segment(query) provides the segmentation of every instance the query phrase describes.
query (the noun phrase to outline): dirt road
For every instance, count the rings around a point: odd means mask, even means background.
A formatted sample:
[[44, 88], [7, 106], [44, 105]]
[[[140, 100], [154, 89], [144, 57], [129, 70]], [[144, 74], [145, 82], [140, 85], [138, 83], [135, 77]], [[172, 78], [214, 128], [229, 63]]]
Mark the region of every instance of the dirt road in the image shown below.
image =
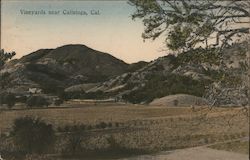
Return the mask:
[[242, 154], [225, 151], [218, 150], [212, 149], [205, 147], [193, 147], [195, 148], [182, 149], [169, 152], [162, 152], [155, 155], [147, 155], [135, 157], [128, 158], [122, 159], [120, 160], [249, 160], [249, 156], [245, 154]]

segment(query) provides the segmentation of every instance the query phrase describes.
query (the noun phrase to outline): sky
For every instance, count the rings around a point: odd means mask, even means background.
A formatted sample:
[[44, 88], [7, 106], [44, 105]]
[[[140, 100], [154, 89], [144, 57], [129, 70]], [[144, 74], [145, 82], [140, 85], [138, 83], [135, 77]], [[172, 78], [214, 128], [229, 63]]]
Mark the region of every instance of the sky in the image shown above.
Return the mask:
[[[141, 35], [143, 31], [144, 27], [141, 20], [132, 20], [130, 15], [134, 12], [135, 8], [127, 3], [127, 1], [50, 1], [6, 0], [2, 0], [1, 21], [1, 47], [7, 51], [14, 51], [17, 53], [16, 58], [19, 58], [23, 56], [39, 49], [50, 48], [56, 48], [68, 44], [83, 44], [93, 49], [108, 53], [128, 63], [134, 63], [142, 60], [146, 61], [150, 61], [167, 54], [164, 50], [164, 44], [162, 39], [150, 40], [143, 41]], [[67, 12], [71, 10], [85, 12], [89, 15], [66, 15], [62, 12]], [[29, 14], [21, 14], [23, 10], [28, 11], [44, 11], [46, 14], [33, 15]], [[55, 15], [48, 14], [49, 11], [59, 11], [59, 14]], [[96, 12], [100, 11], [98, 15], [92, 15], [91, 12]]]

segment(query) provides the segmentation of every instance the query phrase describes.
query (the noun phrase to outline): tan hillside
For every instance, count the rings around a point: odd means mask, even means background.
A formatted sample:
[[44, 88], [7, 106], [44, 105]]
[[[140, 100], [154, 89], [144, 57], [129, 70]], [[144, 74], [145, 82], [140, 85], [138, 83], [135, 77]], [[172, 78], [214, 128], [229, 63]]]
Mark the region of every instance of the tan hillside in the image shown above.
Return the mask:
[[195, 96], [191, 95], [183, 94], [177, 94], [175, 95], [171, 95], [156, 99], [151, 102], [150, 105], [165, 106], [189, 106], [194, 105], [207, 105], [207, 104], [206, 100], [200, 97]]

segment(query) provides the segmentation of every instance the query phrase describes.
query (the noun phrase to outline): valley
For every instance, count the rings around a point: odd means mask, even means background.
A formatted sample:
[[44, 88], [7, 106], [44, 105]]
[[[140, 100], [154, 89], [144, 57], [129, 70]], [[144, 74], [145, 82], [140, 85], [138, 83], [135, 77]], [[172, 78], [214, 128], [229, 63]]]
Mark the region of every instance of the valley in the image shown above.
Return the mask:
[[[224, 143], [243, 138], [248, 137], [249, 133], [248, 118], [242, 108], [214, 108], [194, 106], [194, 107], [158, 106], [122, 104], [108, 103], [110, 104], [78, 104], [69, 103], [56, 107], [42, 108], [6, 110], [0, 113], [0, 130], [2, 134], [1, 139], [5, 141], [4, 135], [10, 133], [14, 119], [27, 116], [38, 117], [47, 123], [52, 125], [57, 134], [56, 148], [53, 153], [59, 154], [64, 153], [68, 157], [64, 149], [68, 147], [68, 143], [70, 139], [70, 135], [74, 135], [78, 131], [77, 127], [81, 128], [81, 143], [77, 151], [82, 154], [78, 159], [83, 159], [80, 157], [99, 158], [94, 155], [107, 156], [108, 159], [114, 156], [119, 158], [130, 156], [137, 154], [155, 154], [161, 151], [164, 151], [195, 147], [219, 143]], [[109, 152], [104, 150], [116, 144], [117, 149], [122, 148], [126, 151]], [[93, 155], [85, 155], [85, 151], [97, 153]], [[106, 155], [100, 150], [103, 150], [111, 155]], [[110, 138], [115, 141], [113, 145], [110, 141]]]
[[[223, 158], [238, 156], [240, 160], [249, 154], [246, 150], [249, 139], [245, 140], [249, 133], [249, 107], [248, 103], [249, 93], [246, 74], [248, 71], [242, 67], [246, 62], [249, 51], [243, 51], [239, 56], [237, 50], [245, 48], [248, 44], [246, 42], [226, 48], [223, 52], [225, 65], [230, 69], [226, 70], [217, 63], [217, 55], [213, 55], [213, 49], [207, 51], [200, 48], [181, 53], [177, 56], [172, 54], [162, 57], [150, 62], [142, 62], [128, 64], [106, 53], [100, 52], [83, 45], [67, 45], [51, 49], [42, 49], [31, 53], [17, 60], [10, 61], [3, 66], [0, 71], [1, 80], [0, 103], [0, 151], [6, 159], [17, 160], [25, 160], [29, 159], [46, 160], [117, 159], [157, 159], [172, 158], [177, 159], [185, 154], [190, 155], [195, 154], [197, 157], [189, 156], [195, 160], [198, 156], [209, 157], [208, 155], [199, 153], [200, 151], [214, 154], [212, 159], [218, 158], [216, 154]], [[49, 140], [46, 142], [51, 145], [41, 147], [35, 143], [42, 138]], [[49, 129], [49, 131], [42, 131], [43, 127]], [[46, 144], [42, 140], [39, 144]], [[44, 154], [38, 154], [41, 150]]]

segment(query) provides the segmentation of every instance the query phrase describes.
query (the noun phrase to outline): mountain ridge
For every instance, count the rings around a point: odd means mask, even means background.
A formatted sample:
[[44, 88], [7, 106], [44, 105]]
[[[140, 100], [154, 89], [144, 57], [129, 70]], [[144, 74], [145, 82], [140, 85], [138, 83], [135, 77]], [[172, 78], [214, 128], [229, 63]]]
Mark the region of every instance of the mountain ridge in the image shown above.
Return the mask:
[[[30, 88], [41, 88], [43, 93], [51, 93], [56, 94], [59, 92], [64, 92], [69, 95], [69, 98], [114, 98], [118, 100], [134, 103], [149, 103], [155, 99], [175, 94], [188, 94], [200, 97], [206, 96], [205, 93], [208, 87], [214, 87], [209, 94], [213, 95], [215, 90], [221, 90], [221, 93], [228, 93], [225, 87], [223, 89], [223, 83], [232, 85], [231, 96], [237, 97], [233, 102], [229, 102], [227, 96], [223, 97], [215, 97], [222, 99], [218, 104], [222, 103], [224, 104], [231, 103], [238, 105], [237, 99], [247, 99], [246, 95], [241, 94], [246, 91], [239, 88], [238, 82], [242, 75], [238, 74], [244, 64], [246, 69], [248, 66], [245, 62], [250, 53], [246, 50], [248, 43], [241, 43], [224, 49], [222, 53], [224, 56], [220, 59], [214, 54], [213, 49], [207, 50], [199, 48], [176, 55], [170, 54], [156, 59], [150, 62], [140, 61], [136, 63], [129, 64], [106, 53], [100, 52], [83, 45], [75, 44], [66, 45], [52, 49], [41, 49], [23, 57], [21, 59], [8, 62], [0, 72], [0, 74], [8, 73], [5, 79], [9, 82], [4, 91], [16, 93], [18, 91], [27, 93]], [[220, 64], [222, 60], [228, 71], [227, 74]], [[210, 96], [212, 100], [215, 98]], [[223, 77], [224, 80], [220, 82]]]
[[15, 87], [20, 88], [20, 86], [24, 86], [27, 84], [31, 85], [26, 87], [26, 93], [29, 87], [37, 87], [42, 88], [45, 90], [51, 87], [56, 86], [59, 88], [63, 88], [67, 86], [81, 84], [79, 83], [94, 82], [98, 82], [105, 81], [106, 79], [116, 75], [118, 75], [126, 71], [128, 67], [128, 64], [121, 60], [107, 53], [100, 52], [90, 48], [85, 45], [75, 44], [70, 44], [52, 49], [40, 49], [12, 62], [13, 61], [8, 62], [0, 72], [2, 74], [7, 73], [9, 74], [6, 79], [11, 83], [7, 86], [7, 90]]

